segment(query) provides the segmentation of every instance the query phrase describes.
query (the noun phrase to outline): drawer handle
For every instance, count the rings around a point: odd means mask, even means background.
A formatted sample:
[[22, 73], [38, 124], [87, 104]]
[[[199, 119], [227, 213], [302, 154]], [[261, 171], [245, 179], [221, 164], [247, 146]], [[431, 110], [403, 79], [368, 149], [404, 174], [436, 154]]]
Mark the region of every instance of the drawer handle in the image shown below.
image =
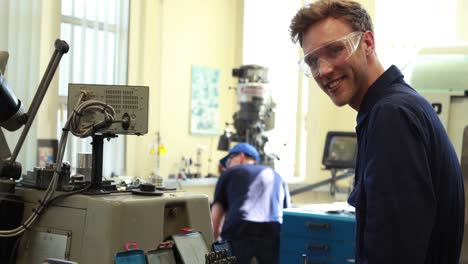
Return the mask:
[[309, 261], [307, 260], [307, 256], [306, 254], [302, 254], [302, 264], [328, 264], [324, 262]]
[[308, 250], [316, 250], [327, 251], [329, 250], [329, 246], [327, 245], [321, 245], [313, 244], [309, 244], [307, 247]]
[[326, 223], [308, 223], [307, 225], [309, 229], [322, 229], [329, 230], [330, 228], [330, 224]]

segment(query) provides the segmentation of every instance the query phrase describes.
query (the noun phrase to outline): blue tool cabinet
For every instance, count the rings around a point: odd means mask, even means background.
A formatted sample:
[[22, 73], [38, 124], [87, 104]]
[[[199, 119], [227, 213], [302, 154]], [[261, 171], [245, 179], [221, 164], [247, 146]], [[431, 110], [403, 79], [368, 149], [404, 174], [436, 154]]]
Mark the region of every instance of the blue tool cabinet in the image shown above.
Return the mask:
[[355, 255], [355, 218], [353, 213], [343, 213], [335, 212], [331, 213], [312, 211], [308, 211], [298, 208], [292, 208], [284, 210], [280, 247], [280, 264], [303, 263], [303, 254], [306, 254], [307, 264], [339, 264], [354, 263]]

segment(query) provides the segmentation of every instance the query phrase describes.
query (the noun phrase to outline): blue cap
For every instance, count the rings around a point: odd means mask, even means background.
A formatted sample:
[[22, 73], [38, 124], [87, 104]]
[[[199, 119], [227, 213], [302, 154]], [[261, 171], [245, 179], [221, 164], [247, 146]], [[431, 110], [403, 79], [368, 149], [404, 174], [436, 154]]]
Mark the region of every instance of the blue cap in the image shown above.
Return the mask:
[[243, 153], [253, 158], [257, 161], [260, 161], [259, 153], [255, 147], [247, 143], [243, 142], [234, 146], [225, 157], [220, 160], [220, 162], [225, 168], [226, 166], [226, 162], [228, 158], [231, 154]]

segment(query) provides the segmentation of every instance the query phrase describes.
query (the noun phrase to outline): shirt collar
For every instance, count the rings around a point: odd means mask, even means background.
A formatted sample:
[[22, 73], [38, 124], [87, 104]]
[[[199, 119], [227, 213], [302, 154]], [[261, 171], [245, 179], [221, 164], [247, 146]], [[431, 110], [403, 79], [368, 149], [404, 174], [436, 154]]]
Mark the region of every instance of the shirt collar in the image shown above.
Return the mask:
[[398, 79], [403, 78], [403, 74], [401, 72], [396, 66], [393, 65], [385, 71], [369, 88], [365, 96], [364, 97], [357, 115], [357, 127], [364, 121], [368, 114], [376, 103], [385, 95], [391, 90], [385, 88]]

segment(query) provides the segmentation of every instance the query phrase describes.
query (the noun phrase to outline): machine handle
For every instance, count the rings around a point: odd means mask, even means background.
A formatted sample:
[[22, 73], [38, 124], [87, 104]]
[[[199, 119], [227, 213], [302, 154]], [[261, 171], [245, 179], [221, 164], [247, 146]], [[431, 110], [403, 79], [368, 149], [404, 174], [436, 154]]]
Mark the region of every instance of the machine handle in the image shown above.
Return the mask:
[[67, 42], [63, 40], [57, 39], [56, 40], [54, 44], [56, 50], [60, 53], [66, 54], [69, 50], [70, 47], [69, 46]]
[[135, 242], [129, 242], [125, 243], [125, 249], [128, 251], [135, 250], [139, 249], [138, 244]]
[[328, 251], [330, 247], [327, 245], [313, 244], [309, 244], [307, 247], [308, 250], [313, 250]]
[[302, 264], [329, 264], [326, 262], [321, 262], [313, 261], [309, 261], [307, 260], [307, 256], [306, 254], [302, 254]]
[[331, 224], [325, 223], [307, 223], [307, 227], [310, 229], [322, 229], [329, 230], [331, 226], [329, 225]]

